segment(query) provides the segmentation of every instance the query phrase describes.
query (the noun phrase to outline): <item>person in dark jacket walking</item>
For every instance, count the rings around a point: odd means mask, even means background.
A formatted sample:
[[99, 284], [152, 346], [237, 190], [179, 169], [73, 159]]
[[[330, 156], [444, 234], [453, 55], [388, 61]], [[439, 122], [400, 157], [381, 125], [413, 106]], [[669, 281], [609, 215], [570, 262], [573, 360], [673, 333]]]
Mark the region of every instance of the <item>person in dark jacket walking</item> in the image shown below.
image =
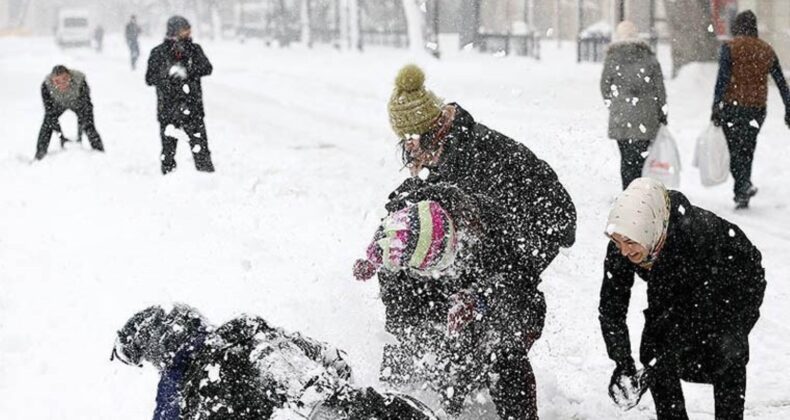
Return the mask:
[[150, 54], [146, 76], [146, 84], [156, 87], [158, 102], [158, 116], [162, 144], [161, 163], [161, 170], [164, 175], [176, 169], [175, 157], [177, 142], [171, 130], [182, 129], [188, 137], [197, 171], [214, 172], [214, 167], [209, 149], [204, 117], [201, 78], [212, 74], [213, 68], [200, 46], [192, 41], [190, 24], [184, 17], [174, 16], [167, 21], [167, 36], [163, 43], [153, 49]]
[[730, 151], [730, 169], [734, 179], [734, 200], [738, 209], [747, 208], [750, 200], [758, 191], [751, 181], [751, 173], [757, 137], [765, 119], [768, 89], [767, 78], [770, 73], [776, 83], [785, 106], [785, 122], [790, 128], [790, 89], [785, 79], [777, 56], [771, 46], [758, 37], [757, 19], [753, 12], [748, 10], [737, 14], [732, 27], [733, 39], [721, 46], [718, 76], [716, 81], [712, 114], [711, 119], [714, 124], [723, 128]]
[[[480, 243], [459, 281], [425, 283], [407, 271], [379, 271], [381, 297], [386, 309], [386, 329], [397, 337], [400, 344], [386, 348], [383, 372], [396, 371], [408, 365], [413, 355], [422, 353], [433, 340], [420, 336], [419, 332], [435, 336], [435, 323], [445, 322], [451, 332], [465, 329], [478, 330], [471, 321], [486, 312], [486, 335], [500, 337], [491, 341], [494, 364], [491, 368], [499, 380], [488, 384], [501, 419], [537, 419], [537, 412], [534, 376], [527, 354], [532, 345], [541, 335], [545, 313], [545, 300], [538, 288], [540, 275], [558, 254], [560, 247], [570, 247], [575, 241], [576, 212], [570, 197], [549, 165], [537, 157], [525, 146], [475, 121], [469, 113], [455, 103], [445, 104], [423, 86], [425, 76], [418, 67], [409, 64], [399, 72], [389, 106], [391, 126], [400, 139], [404, 161], [413, 175], [392, 193], [386, 209], [392, 213], [420, 200], [434, 200], [442, 203], [471, 201], [463, 208], [475, 208], [479, 216]], [[456, 410], [468, 390], [458, 388], [450, 399]], [[461, 351], [452, 357], [465, 357]]]
[[609, 121], [608, 136], [617, 141], [621, 156], [621, 168], [622, 188], [624, 189], [635, 179], [642, 176], [642, 171], [650, 145], [657, 135], [660, 125], [667, 125], [666, 93], [661, 67], [650, 47], [639, 38], [636, 26], [627, 20], [616, 26], [617, 42], [609, 45], [600, 82], [600, 90], [609, 112]]
[[58, 132], [62, 147], [67, 140], [63, 134], [59, 122], [59, 117], [67, 110], [72, 110], [77, 115], [78, 123], [78, 141], [82, 136], [82, 132], [86, 133], [92, 148], [98, 151], [104, 151], [104, 147], [100, 136], [95, 127], [92, 101], [88, 84], [85, 75], [77, 70], [69, 69], [62, 65], [56, 65], [41, 85], [41, 93], [45, 111], [44, 119], [39, 134], [35, 159], [40, 160], [46, 155], [53, 132]]
[[658, 420], [688, 420], [680, 380], [714, 385], [716, 420], [743, 419], [746, 379], [746, 366], [749, 360], [748, 335], [758, 319], [766, 285], [760, 252], [737, 226], [704, 209], [692, 205], [682, 193], [665, 189], [660, 182], [647, 178], [638, 178], [618, 198], [610, 211], [606, 233], [610, 239], [604, 263], [604, 274], [600, 297], [600, 322], [609, 357], [616, 363], [609, 392], [615, 393], [622, 385], [636, 382], [637, 373], [632, 355], [626, 318], [635, 274], [646, 281], [648, 306], [644, 313], [645, 320], [639, 359], [646, 368], [646, 381], [655, 403]]
[[137, 23], [135, 15], [132, 15], [125, 28], [125, 37], [127, 45], [130, 51], [131, 63], [132, 70], [136, 70], [136, 65], [140, 54], [138, 37], [142, 31]]
[[244, 315], [217, 327], [210, 325], [198, 311], [186, 305], [176, 304], [169, 312], [160, 306], [149, 307], [133, 315], [118, 333], [111, 357], [129, 365], [141, 366], [145, 361], [157, 367], [161, 373], [153, 420], [258, 420], [296, 418], [307, 418], [321, 420], [427, 420], [434, 419], [433, 415], [424, 405], [409, 397], [379, 393], [372, 388], [358, 389], [349, 384], [352, 372], [345, 360], [345, 353], [324, 343], [270, 326], [263, 318]]

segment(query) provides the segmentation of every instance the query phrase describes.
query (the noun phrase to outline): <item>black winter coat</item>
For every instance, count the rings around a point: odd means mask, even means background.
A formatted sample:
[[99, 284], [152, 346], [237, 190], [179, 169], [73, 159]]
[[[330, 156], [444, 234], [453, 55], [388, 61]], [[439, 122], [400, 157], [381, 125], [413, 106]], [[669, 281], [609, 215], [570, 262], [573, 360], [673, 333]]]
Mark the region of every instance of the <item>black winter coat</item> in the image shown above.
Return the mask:
[[710, 383], [712, 376], [734, 364], [746, 364], [748, 360], [748, 335], [758, 318], [766, 284], [760, 252], [737, 226], [708, 211], [691, 205], [684, 195], [676, 191], [670, 191], [671, 210], [666, 241], [651, 269], [647, 270], [632, 263], [620, 253], [614, 243], [609, 244], [604, 265], [604, 274], [599, 306], [601, 326], [609, 357], [619, 365], [633, 363], [626, 317], [635, 274], [647, 282], [648, 308], [644, 311], [645, 321], [639, 358], [643, 364], [674, 362], [684, 380]]
[[[525, 146], [475, 121], [469, 113], [455, 104], [456, 110], [455, 118], [447, 138], [441, 160], [423, 183], [411, 178], [390, 195], [388, 210], [393, 211], [412, 201], [432, 199], [444, 204], [448, 197], [442, 193], [442, 188], [429, 188], [423, 193], [424, 187], [448, 185], [456, 187], [476, 201], [484, 231], [478, 252], [473, 255], [464, 286], [486, 294], [493, 311], [512, 312], [530, 308], [536, 311], [534, 322], [538, 329], [542, 328], [545, 305], [536, 288], [540, 281], [540, 275], [557, 255], [560, 247], [569, 247], [575, 242], [576, 214], [575, 207], [569, 195], [549, 165], [537, 157]], [[398, 300], [397, 306], [420, 313], [427, 310], [422, 298], [441, 303], [448, 294], [458, 290], [443, 291], [423, 289], [420, 296], [395, 296], [387, 290], [382, 290], [383, 299]], [[443, 306], [429, 305], [442, 311]], [[393, 276], [383, 271], [380, 276]], [[388, 306], [388, 322], [391, 314]], [[437, 316], [446, 316], [446, 311]]]
[[[200, 46], [190, 40], [184, 41], [177, 41], [170, 39], [166, 39], [163, 43], [154, 48], [150, 53], [146, 75], [146, 84], [156, 87], [158, 102], [158, 118], [161, 124], [168, 124], [172, 123], [178, 125], [186, 121], [204, 118], [204, 111], [202, 93], [201, 78], [212, 74], [213, 68]], [[170, 74], [172, 67], [181, 65], [186, 71], [186, 78], [183, 79]]]
[[351, 371], [343, 359], [344, 353], [325, 344], [298, 334], [271, 327], [261, 318], [243, 316], [230, 321], [209, 334], [192, 354], [183, 374], [183, 390], [180, 419], [185, 420], [260, 420], [269, 419], [274, 411], [290, 404], [297, 405], [299, 395], [292, 395], [297, 391], [312, 393], [304, 390], [312, 386], [316, 394], [325, 393], [327, 397], [336, 391], [335, 387], [342, 387], [350, 377]]

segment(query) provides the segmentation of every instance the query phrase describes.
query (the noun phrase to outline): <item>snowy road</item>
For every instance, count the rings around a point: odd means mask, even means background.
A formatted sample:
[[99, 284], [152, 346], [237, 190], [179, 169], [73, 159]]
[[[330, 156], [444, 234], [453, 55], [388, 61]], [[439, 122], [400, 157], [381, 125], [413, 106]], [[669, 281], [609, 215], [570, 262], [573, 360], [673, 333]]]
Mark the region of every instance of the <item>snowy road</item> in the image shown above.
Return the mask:
[[[178, 172], [163, 178], [158, 171], [159, 144], [154, 90], [143, 84], [143, 73], [129, 71], [125, 46], [116, 38], [108, 38], [103, 56], [88, 50], [59, 51], [50, 39], [0, 39], [0, 125], [5, 131], [0, 147], [0, 419], [143, 419], [152, 416], [157, 376], [153, 369], [134, 369], [108, 361], [116, 331], [133, 312], [153, 303], [180, 301], [196, 306], [217, 324], [243, 312], [260, 314], [272, 322], [348, 349], [359, 383], [374, 383], [385, 334], [376, 283], [358, 284], [350, 275], [351, 263], [361, 254], [375, 227], [385, 196], [404, 177], [384, 110], [397, 67], [411, 60], [405, 51], [372, 51], [362, 54], [332, 51], [273, 50], [254, 43], [203, 43], [216, 72], [204, 81], [208, 134], [218, 172], [213, 175], [195, 173], [187, 147], [180, 143]], [[544, 338], [533, 349], [542, 419], [653, 419], [649, 396], [636, 410], [622, 415], [605, 394], [612, 366], [607, 360], [597, 321], [598, 293], [605, 242], [602, 232], [607, 208], [619, 187], [617, 145], [605, 138], [606, 113], [597, 94], [600, 65], [575, 65], [572, 48], [557, 49], [547, 43], [543, 62], [462, 54], [437, 62], [420, 58], [427, 71], [429, 87], [449, 101], [458, 101], [479, 120], [521, 141], [554, 166], [581, 211], [577, 246], [559, 257], [543, 277], [549, 312]], [[703, 190], [690, 163], [694, 139], [706, 124], [716, 68], [701, 66], [688, 69], [669, 85], [670, 123], [684, 157], [683, 191], [696, 203], [738, 223], [763, 252], [769, 283], [761, 318], [753, 334], [747, 398], [747, 419], [790, 419], [790, 329], [787, 318], [790, 231], [789, 188], [790, 134], [782, 123], [781, 102], [772, 88], [768, 118], [757, 149], [754, 178], [761, 191], [749, 213], [733, 213], [729, 185]], [[105, 156], [73, 147], [30, 165], [42, 116], [38, 85], [52, 66], [61, 62], [86, 72], [96, 108], [96, 123], [108, 149]], [[713, 419], [712, 389], [698, 385], [688, 387], [688, 405], [694, 419]], [[645, 286], [639, 281], [629, 320], [637, 344]]]

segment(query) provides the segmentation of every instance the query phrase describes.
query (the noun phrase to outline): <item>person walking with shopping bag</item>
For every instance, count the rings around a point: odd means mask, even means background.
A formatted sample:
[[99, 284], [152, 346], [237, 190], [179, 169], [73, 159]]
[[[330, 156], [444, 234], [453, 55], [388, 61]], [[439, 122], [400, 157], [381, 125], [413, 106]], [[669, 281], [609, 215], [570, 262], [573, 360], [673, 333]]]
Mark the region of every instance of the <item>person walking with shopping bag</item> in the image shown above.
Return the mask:
[[621, 168], [622, 188], [624, 189], [635, 179], [641, 176], [649, 148], [659, 131], [660, 125], [667, 125], [666, 94], [662, 70], [651, 48], [643, 41], [638, 38], [638, 29], [632, 22], [624, 21], [617, 26], [616, 40], [608, 49], [600, 82], [601, 93], [609, 112], [608, 138], [617, 140], [621, 156]]
[[769, 44], [759, 38], [757, 20], [754, 13], [748, 10], [737, 15], [732, 28], [733, 39], [727, 42], [721, 47], [718, 72], [711, 118], [713, 124], [721, 127], [726, 137], [730, 152], [730, 170], [734, 179], [734, 199], [737, 209], [747, 209], [750, 200], [757, 192], [757, 188], [751, 183], [751, 173], [757, 136], [766, 117], [766, 109], [768, 88], [767, 79], [769, 73], [776, 83], [785, 105], [785, 121], [790, 127], [790, 90], [784, 77], [777, 55]]

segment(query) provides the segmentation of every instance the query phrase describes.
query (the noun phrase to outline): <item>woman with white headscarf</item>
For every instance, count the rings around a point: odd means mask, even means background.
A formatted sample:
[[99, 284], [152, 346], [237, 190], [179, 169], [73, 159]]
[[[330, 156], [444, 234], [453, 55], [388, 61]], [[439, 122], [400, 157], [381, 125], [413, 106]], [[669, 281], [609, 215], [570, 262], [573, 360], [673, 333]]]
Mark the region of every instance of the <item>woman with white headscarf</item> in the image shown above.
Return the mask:
[[650, 143], [656, 138], [660, 125], [667, 125], [666, 98], [663, 74], [655, 55], [649, 45], [639, 38], [638, 29], [632, 22], [624, 21], [617, 26], [614, 42], [608, 48], [600, 81], [600, 92], [609, 111], [608, 137], [617, 141], [621, 156], [621, 168], [622, 188], [625, 189], [631, 181], [641, 176]]
[[[667, 190], [659, 181], [639, 177], [617, 198], [610, 212], [605, 233], [611, 240], [607, 251], [599, 306], [601, 327], [609, 356], [616, 364], [610, 387], [610, 396], [623, 392], [623, 384], [635, 384], [643, 378], [654, 399], [658, 420], [688, 420], [680, 381], [714, 384], [716, 420], [743, 419], [746, 379], [746, 365], [749, 359], [748, 335], [758, 318], [766, 283], [760, 252], [737, 226], [704, 209], [693, 206], [681, 192]], [[626, 318], [635, 274], [647, 282], [647, 304], [639, 358], [647, 372], [645, 376], [638, 375], [632, 355]]]

